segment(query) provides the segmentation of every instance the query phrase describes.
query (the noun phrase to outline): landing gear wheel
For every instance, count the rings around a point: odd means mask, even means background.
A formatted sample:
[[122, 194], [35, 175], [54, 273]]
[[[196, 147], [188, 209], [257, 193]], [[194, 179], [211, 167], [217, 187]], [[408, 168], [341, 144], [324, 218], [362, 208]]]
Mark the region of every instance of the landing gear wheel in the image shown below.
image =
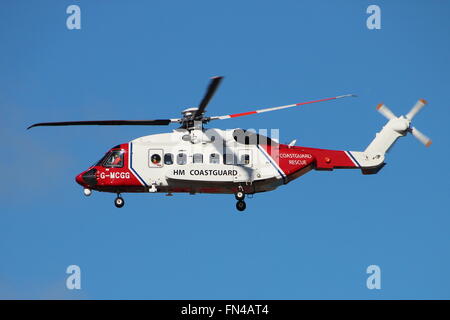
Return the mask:
[[118, 208], [122, 208], [123, 207], [125, 203], [123, 198], [119, 196], [115, 199], [115, 201], [114, 202], [116, 207]]
[[236, 192], [235, 196], [236, 200], [241, 201], [245, 199], [245, 193], [241, 191], [237, 191], [239, 192]]
[[238, 202], [237, 200], [236, 207], [238, 211], [244, 211], [246, 208], [246, 204], [243, 200], [239, 200]]

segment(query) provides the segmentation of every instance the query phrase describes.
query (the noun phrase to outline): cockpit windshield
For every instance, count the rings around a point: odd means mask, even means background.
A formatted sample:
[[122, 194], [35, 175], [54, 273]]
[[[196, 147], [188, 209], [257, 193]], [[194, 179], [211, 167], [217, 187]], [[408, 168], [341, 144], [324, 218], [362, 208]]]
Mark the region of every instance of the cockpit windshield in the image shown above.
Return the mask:
[[116, 168], [119, 167], [123, 167], [123, 151], [121, 150], [115, 150], [110, 152], [103, 163], [103, 166], [106, 167], [112, 167]]
[[103, 162], [109, 154], [109, 152], [107, 152], [99, 161], [94, 164], [94, 166], [101, 166]]
[[96, 166], [102, 166], [110, 168], [118, 168], [123, 167], [124, 150], [114, 150], [110, 151], [103, 156], [95, 165]]

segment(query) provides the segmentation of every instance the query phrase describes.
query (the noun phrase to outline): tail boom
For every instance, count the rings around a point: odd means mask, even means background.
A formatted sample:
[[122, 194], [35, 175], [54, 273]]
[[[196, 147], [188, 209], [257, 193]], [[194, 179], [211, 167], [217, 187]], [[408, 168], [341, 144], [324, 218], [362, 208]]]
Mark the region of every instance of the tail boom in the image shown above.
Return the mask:
[[371, 157], [370, 155], [365, 152], [352, 151], [336, 150], [323, 149], [294, 146], [291, 147], [285, 146], [280, 151], [280, 166], [288, 175], [300, 168], [290, 166], [290, 164], [297, 162], [292, 158], [304, 158], [305, 155], [311, 155], [310, 161], [304, 163], [304, 165], [312, 165], [315, 170], [324, 171], [330, 171], [336, 169], [360, 169], [365, 174], [375, 173], [379, 171], [384, 164], [384, 156], [379, 155]]

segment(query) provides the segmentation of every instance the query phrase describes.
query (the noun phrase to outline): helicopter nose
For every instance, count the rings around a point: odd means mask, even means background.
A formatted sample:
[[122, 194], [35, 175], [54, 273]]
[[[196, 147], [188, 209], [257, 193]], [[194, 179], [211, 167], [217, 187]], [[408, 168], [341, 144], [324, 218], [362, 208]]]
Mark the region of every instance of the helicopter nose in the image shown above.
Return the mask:
[[92, 187], [96, 185], [97, 183], [97, 178], [96, 176], [97, 170], [94, 168], [77, 175], [75, 179], [77, 183], [84, 187]]
[[82, 176], [83, 173], [81, 173], [77, 175], [75, 179], [77, 183], [81, 185], [82, 186], [84, 186], [85, 183], [84, 182]]

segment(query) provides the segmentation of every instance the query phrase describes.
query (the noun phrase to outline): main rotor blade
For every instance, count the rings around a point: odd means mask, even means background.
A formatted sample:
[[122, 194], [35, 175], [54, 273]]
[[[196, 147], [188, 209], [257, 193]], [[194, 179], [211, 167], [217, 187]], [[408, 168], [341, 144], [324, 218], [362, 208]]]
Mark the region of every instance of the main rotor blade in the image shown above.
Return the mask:
[[423, 99], [419, 99], [413, 107], [408, 113], [406, 116], [407, 119], [412, 120], [417, 113], [427, 104], [427, 101]]
[[173, 122], [179, 122], [179, 119], [162, 119], [158, 120], [105, 120], [83, 121], [78, 121], [56, 122], [51, 122], [37, 123], [30, 126], [27, 129], [40, 126], [62, 126], [85, 125], [167, 125]]
[[205, 94], [202, 100], [199, 105], [199, 106], [194, 115], [194, 119], [197, 119], [201, 117], [214, 94], [221, 82], [223, 78], [223, 77], [218, 76], [212, 78]]
[[293, 107], [320, 102], [321, 102], [338, 99], [346, 97], [356, 97], [356, 95], [350, 94], [345, 94], [347, 95], [335, 96], [337, 97], [328, 98], [317, 100], [305, 102], [293, 104], [281, 106], [269, 108], [261, 109], [253, 111], [246, 112], [228, 115], [210, 117], [209, 120], [213, 120], [220, 119], [220, 120], [233, 118], [243, 116], [254, 114], [262, 113], [272, 111], [280, 110]]
[[393, 113], [387, 106], [382, 103], [379, 103], [376, 108], [378, 111], [379, 112], [388, 119], [390, 120], [396, 118], [398, 118]]
[[410, 131], [412, 135], [416, 138], [427, 147], [428, 147], [432, 144], [432, 140], [422, 133], [417, 129], [415, 127], [411, 127], [409, 131]]

